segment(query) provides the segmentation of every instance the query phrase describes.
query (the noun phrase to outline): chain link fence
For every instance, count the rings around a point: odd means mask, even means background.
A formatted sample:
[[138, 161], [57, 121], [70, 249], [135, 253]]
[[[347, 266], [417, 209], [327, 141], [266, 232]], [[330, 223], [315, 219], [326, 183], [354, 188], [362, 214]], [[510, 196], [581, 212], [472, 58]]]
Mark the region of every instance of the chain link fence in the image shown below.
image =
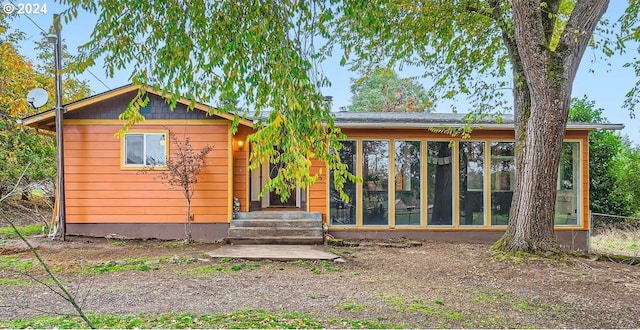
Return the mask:
[[615, 255], [635, 257], [640, 257], [640, 218], [635, 218], [595, 213], [591, 213], [590, 221], [591, 221], [589, 240], [589, 253], [598, 254]]

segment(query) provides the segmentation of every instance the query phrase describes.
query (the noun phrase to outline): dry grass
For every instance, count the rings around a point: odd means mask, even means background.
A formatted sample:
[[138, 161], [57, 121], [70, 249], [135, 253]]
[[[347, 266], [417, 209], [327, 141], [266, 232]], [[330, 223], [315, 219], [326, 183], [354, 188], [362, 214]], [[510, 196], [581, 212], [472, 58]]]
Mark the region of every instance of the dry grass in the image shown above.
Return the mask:
[[591, 253], [621, 255], [635, 257], [640, 257], [640, 229], [630, 230], [623, 230], [616, 228], [609, 228], [598, 231], [598, 234], [591, 237], [590, 250]]

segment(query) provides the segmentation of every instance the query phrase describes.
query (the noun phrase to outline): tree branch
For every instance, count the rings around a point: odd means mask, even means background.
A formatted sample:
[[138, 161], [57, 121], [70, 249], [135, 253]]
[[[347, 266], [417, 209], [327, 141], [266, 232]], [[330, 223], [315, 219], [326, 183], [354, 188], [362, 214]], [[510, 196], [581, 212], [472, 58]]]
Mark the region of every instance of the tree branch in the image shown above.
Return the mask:
[[[82, 309], [76, 302], [74, 298], [60, 281], [53, 273], [37, 251], [31, 244], [22, 234], [15, 225], [4, 212], [0, 209], [0, 215], [11, 227], [36, 258], [39, 263], [60, 290], [59, 292], [44, 282], [32, 277], [35, 281], [44, 285], [70, 303], [74, 308], [78, 314], [90, 328], [94, 329], [95, 327], [93, 324], [84, 313]], [[0, 199], [1, 204], [8, 196], [15, 195], [18, 187], [24, 176], [29, 166], [27, 165], [11, 191], [5, 196]]]
[[609, 4], [609, 0], [594, 0], [592, 1], [578, 1], [568, 21], [565, 29], [561, 35], [557, 51], [559, 52], [565, 72], [567, 78], [573, 81], [585, 50], [601, 17], [607, 9]]
[[558, 13], [560, 6], [561, 0], [547, 0], [544, 2], [546, 6], [540, 8], [542, 12], [540, 17], [542, 24], [544, 28], [545, 37], [547, 46], [550, 44], [553, 37], [554, 30], [556, 22], [559, 17]]

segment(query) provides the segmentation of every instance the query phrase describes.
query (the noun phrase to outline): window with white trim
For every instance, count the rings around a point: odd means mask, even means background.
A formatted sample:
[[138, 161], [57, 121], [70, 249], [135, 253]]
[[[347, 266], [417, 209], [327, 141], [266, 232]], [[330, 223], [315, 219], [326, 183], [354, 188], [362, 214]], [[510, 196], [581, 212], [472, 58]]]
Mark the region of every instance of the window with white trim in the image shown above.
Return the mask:
[[124, 138], [124, 166], [165, 166], [167, 161], [166, 143], [167, 135], [166, 133], [127, 133]]

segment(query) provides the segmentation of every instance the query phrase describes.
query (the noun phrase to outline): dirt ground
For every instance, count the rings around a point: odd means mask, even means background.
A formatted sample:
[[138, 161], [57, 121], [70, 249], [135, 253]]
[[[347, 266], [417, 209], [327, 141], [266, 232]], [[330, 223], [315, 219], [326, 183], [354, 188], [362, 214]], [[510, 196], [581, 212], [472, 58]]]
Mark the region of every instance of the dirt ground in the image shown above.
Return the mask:
[[[77, 295], [86, 311], [93, 313], [148, 313], [181, 312], [214, 313], [253, 309], [311, 313], [320, 320], [343, 319], [370, 320], [409, 327], [432, 328], [438, 327], [495, 328], [538, 327], [549, 328], [640, 328], [640, 267], [577, 257], [562, 261], [539, 260], [517, 261], [498, 260], [490, 253], [488, 245], [424, 241], [416, 247], [384, 247], [376, 242], [360, 242], [359, 246], [329, 248], [341, 256], [345, 263], [299, 261], [291, 262], [212, 259], [205, 254], [220, 246], [215, 244], [198, 244], [186, 245], [175, 242], [147, 241], [123, 241], [74, 237], [65, 242], [38, 238], [31, 239], [46, 261]], [[68, 304], [39, 284], [0, 284], [0, 319], [13, 319], [45, 314], [69, 312]], [[8, 266], [9, 260], [26, 261], [34, 259], [17, 240], [0, 240], [0, 249], [6, 265], [0, 267], [0, 279], [26, 279]], [[43, 272], [35, 266], [26, 272], [42, 280]]]
[[[169, 312], [218, 313], [252, 309], [310, 313], [329, 327], [348, 327], [349, 323], [337, 326], [335, 320], [368, 320], [398, 326], [417, 328], [516, 328], [525, 327], [548, 328], [640, 328], [640, 267], [571, 256], [568, 260], [504, 260], [491, 254], [489, 245], [425, 241], [420, 246], [402, 247], [406, 241], [360, 241], [358, 246], [326, 248], [340, 256], [344, 263], [300, 261], [286, 262], [266, 260], [258, 261], [215, 259], [208, 256], [219, 244], [186, 244], [168, 241], [125, 241], [71, 236], [67, 241], [49, 240], [43, 236], [29, 239], [57, 275], [73, 292], [86, 311], [91, 313], [154, 314]], [[45, 281], [45, 275], [21, 241], [0, 238], [0, 320], [71, 313], [69, 304], [30, 277]], [[4, 210], [19, 225], [38, 223], [50, 217], [51, 211], [43, 201], [14, 203]]]

